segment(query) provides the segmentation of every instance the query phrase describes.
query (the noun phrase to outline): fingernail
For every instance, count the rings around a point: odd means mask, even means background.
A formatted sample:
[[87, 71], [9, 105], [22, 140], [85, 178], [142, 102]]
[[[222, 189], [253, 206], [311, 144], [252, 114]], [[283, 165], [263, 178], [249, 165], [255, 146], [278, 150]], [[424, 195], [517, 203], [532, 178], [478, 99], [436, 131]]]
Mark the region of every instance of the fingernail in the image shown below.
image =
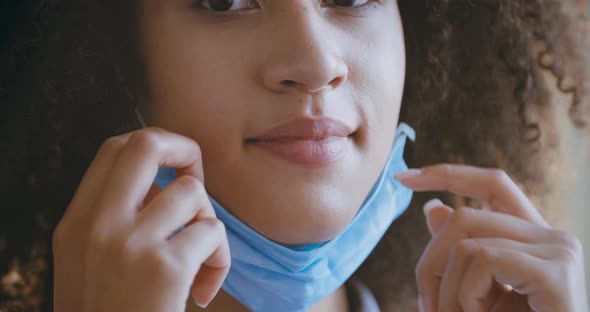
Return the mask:
[[424, 303], [421, 295], [419, 295], [418, 305], [419, 307], [419, 311], [421, 312], [425, 312], [424, 305]]
[[444, 203], [439, 199], [433, 199], [424, 204], [423, 209], [424, 214], [427, 218], [428, 217], [432, 209], [436, 208], [434, 207], [444, 206]]
[[203, 309], [207, 308], [208, 304], [200, 304], [195, 302], [196, 305], [202, 309]]
[[405, 171], [397, 173], [393, 176], [398, 180], [401, 181], [411, 177], [414, 177], [420, 175], [422, 172], [422, 170], [418, 169], [410, 169]]

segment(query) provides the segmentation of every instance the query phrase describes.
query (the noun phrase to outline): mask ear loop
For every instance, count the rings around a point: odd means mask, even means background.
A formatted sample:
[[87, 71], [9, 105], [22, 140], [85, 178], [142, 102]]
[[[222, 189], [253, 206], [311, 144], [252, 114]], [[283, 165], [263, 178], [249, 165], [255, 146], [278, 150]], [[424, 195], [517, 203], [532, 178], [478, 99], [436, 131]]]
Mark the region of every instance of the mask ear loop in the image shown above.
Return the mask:
[[135, 109], [135, 113], [138, 120], [142, 126], [142, 128], [146, 128], [148, 127], [138, 107], [136, 105]]

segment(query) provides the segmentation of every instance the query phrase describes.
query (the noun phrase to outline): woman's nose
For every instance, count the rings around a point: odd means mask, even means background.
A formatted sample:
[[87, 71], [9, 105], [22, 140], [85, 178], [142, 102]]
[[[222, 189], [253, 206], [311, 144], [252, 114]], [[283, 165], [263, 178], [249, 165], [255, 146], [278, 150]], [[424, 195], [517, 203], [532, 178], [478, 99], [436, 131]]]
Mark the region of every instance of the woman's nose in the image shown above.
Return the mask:
[[338, 30], [315, 11], [302, 9], [298, 12], [285, 14], [280, 21], [276, 21], [275, 26], [271, 35], [269, 49], [263, 64], [263, 78], [265, 86], [272, 91], [281, 93], [292, 92], [314, 93], [336, 88], [341, 85], [347, 80], [348, 72], [348, 67], [342, 56], [342, 47], [337, 46], [337, 42], [345, 42], [333, 36]]

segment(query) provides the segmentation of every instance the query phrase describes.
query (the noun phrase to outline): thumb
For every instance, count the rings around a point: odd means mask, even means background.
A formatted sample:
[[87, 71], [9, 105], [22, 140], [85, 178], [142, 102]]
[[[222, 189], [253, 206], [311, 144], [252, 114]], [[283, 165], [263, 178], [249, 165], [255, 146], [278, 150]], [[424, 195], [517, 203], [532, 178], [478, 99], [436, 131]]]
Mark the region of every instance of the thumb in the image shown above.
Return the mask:
[[428, 227], [432, 236], [434, 236], [439, 232], [450, 217], [453, 214], [454, 210], [448, 206], [445, 205], [441, 200], [437, 199], [433, 199], [424, 204], [424, 213], [426, 217]]

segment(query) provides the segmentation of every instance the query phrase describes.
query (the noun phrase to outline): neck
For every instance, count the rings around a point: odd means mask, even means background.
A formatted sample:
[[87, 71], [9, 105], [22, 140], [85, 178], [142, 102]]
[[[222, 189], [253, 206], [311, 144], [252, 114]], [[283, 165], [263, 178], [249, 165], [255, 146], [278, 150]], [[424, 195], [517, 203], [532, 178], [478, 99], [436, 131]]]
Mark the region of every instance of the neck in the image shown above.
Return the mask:
[[[250, 311], [238, 301], [221, 289], [218, 294], [205, 310], [196, 306], [190, 298], [187, 302], [187, 307], [186, 312], [248, 312]], [[330, 295], [311, 307], [307, 312], [349, 312], [349, 305], [347, 293], [345, 284]]]

